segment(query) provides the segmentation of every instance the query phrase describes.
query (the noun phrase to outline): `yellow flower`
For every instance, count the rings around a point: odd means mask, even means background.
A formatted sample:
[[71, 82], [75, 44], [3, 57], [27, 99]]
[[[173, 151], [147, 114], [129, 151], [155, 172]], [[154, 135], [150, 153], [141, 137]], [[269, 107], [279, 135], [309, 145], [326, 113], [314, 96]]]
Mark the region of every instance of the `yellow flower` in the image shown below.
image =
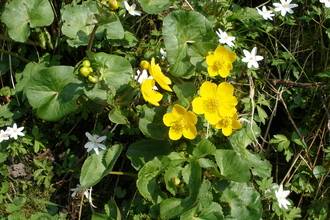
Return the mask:
[[234, 87], [230, 84], [226, 82], [222, 82], [218, 87], [215, 83], [208, 82], [204, 82], [200, 88], [200, 93], [201, 97], [195, 98], [192, 103], [193, 111], [198, 114], [204, 114], [207, 121], [211, 124], [216, 124], [222, 117], [227, 116], [231, 117], [235, 115], [236, 111], [235, 107], [238, 103], [237, 98], [233, 95], [234, 91]]
[[142, 82], [141, 87], [141, 92], [143, 96], [144, 99], [151, 104], [157, 106], [159, 106], [159, 103], [158, 103], [163, 97], [163, 95], [158, 92], [152, 89], [155, 85], [155, 81], [152, 79], [146, 79], [146, 80]]
[[171, 80], [163, 74], [160, 67], [159, 68], [159, 64], [156, 65], [155, 63], [155, 59], [153, 58], [152, 57], [151, 62], [149, 69], [149, 72], [150, 74], [161, 87], [165, 90], [172, 92], [172, 89], [167, 85], [171, 84]]
[[196, 137], [197, 131], [195, 126], [197, 123], [197, 116], [191, 111], [186, 111], [186, 109], [180, 105], [176, 104], [175, 104], [172, 110], [172, 113], [166, 113], [163, 117], [163, 121], [166, 126], [170, 127], [169, 134], [169, 138], [173, 140], [177, 140], [181, 138], [183, 134], [183, 136], [188, 139], [193, 139]]
[[212, 126], [215, 127], [217, 129], [222, 129], [222, 133], [226, 136], [228, 136], [232, 134], [232, 130], [235, 129], [241, 129], [242, 127], [242, 126], [238, 120], [237, 121], [238, 117], [237, 112], [235, 115], [231, 117], [229, 116], [221, 117], [221, 119], [217, 123]]
[[214, 76], [219, 75], [224, 78], [228, 76], [233, 68], [233, 67], [232, 63], [235, 61], [236, 57], [236, 53], [227, 51], [227, 49], [223, 46], [218, 46], [214, 52], [214, 54], [211, 54], [206, 57], [206, 62], [208, 66], [207, 69], [210, 76]]

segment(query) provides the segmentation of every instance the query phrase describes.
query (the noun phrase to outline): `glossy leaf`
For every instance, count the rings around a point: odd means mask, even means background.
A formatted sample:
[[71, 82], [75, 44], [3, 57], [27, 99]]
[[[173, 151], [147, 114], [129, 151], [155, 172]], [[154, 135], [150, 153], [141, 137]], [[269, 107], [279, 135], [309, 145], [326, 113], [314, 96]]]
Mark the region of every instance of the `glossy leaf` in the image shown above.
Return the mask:
[[194, 44], [198, 42], [204, 42], [211, 41], [215, 37], [215, 33], [212, 30], [212, 26], [208, 20], [202, 15], [196, 12], [192, 11], [187, 12], [185, 11], [174, 11], [165, 17], [163, 24], [163, 29], [164, 41], [167, 53], [167, 58], [170, 64], [171, 73], [175, 76], [182, 77], [180, 76], [189, 77], [193, 73], [194, 69], [190, 62], [190, 58], [187, 53], [189, 46]]
[[164, 10], [168, 9], [171, 5], [173, 2], [173, 0], [138, 0], [141, 5], [141, 7], [144, 9], [142, 10], [146, 12], [149, 14], [155, 14]]
[[151, 138], [160, 140], [163, 139], [167, 139], [168, 137], [168, 128], [164, 125], [163, 120], [163, 116], [166, 112], [167, 107], [162, 106], [158, 106], [160, 107], [155, 107], [145, 110], [142, 114], [140, 118], [139, 125], [139, 127], [143, 134]]
[[37, 115], [41, 118], [48, 121], [55, 121], [59, 120], [63, 117], [73, 112], [76, 108], [76, 100], [83, 92], [81, 86], [81, 82], [74, 77], [73, 72], [73, 67], [65, 66], [54, 66], [46, 69], [42, 69], [33, 75], [27, 84], [26, 92], [29, 102], [33, 107], [37, 109]]
[[91, 154], [85, 161], [82, 167], [81, 172], [80, 179], [80, 183], [83, 187], [87, 188], [91, 187], [95, 185], [105, 176], [109, 174], [122, 151], [122, 146], [117, 144], [112, 146], [106, 150], [101, 150], [98, 155], [94, 154]]
[[193, 99], [196, 92], [196, 86], [192, 83], [184, 83], [186, 84], [182, 84], [174, 85], [173, 88], [174, 91], [178, 97], [178, 101], [175, 102], [175, 104], [178, 104], [186, 108], [190, 108], [190, 104]]
[[53, 11], [49, 2], [44, 0], [12, 0], [11, 2], [6, 4], [5, 9], [3, 12], [1, 19], [7, 26], [10, 37], [15, 40], [21, 42], [25, 42], [28, 38], [30, 34], [30, 28], [32, 28], [50, 25], [53, 21], [54, 17]]

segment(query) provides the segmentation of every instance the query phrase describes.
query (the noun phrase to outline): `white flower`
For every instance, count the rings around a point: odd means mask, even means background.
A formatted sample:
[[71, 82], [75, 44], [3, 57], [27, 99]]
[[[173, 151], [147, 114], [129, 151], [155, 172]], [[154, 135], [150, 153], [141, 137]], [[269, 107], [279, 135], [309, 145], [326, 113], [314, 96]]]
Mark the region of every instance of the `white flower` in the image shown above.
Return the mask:
[[217, 33], [217, 30], [216, 33], [219, 37], [219, 39], [220, 37], [219, 42], [223, 44], [227, 44], [230, 47], [234, 46], [233, 40], [234, 42], [235, 38], [236, 37], [230, 36], [225, 32], [223, 31], [219, 28]]
[[273, 3], [273, 4], [276, 8], [273, 10], [277, 11], [281, 11], [281, 15], [284, 16], [285, 16], [287, 12], [291, 14], [293, 13], [292, 8], [298, 7], [298, 4], [290, 4], [292, 0], [279, 0], [282, 2], [280, 3]]
[[247, 62], [248, 64], [247, 63], [248, 68], [251, 68], [253, 66], [256, 68], [260, 67], [259, 66], [257, 61], [263, 60], [263, 56], [256, 55], [257, 51], [257, 47], [254, 47], [251, 52], [251, 53], [248, 51], [244, 49], [243, 52], [245, 56], [242, 60], [243, 62]]
[[106, 136], [101, 136], [101, 137], [98, 135], [92, 135], [88, 132], [85, 133], [85, 134], [89, 140], [84, 146], [86, 149], [87, 147], [87, 152], [91, 152], [89, 151], [94, 150], [97, 156], [99, 153], [99, 149], [97, 148], [100, 148], [104, 150], [106, 149], [106, 146], [102, 144], [99, 143], [103, 141], [106, 139]]
[[288, 206], [286, 206], [292, 204], [285, 198], [289, 195], [290, 191], [289, 190], [283, 191], [283, 185], [280, 185], [279, 190], [274, 192], [276, 193], [275, 194], [279, 204], [280, 209], [282, 206], [286, 209], [288, 209]]
[[17, 137], [18, 136], [24, 136], [25, 134], [21, 132], [24, 128], [24, 127], [17, 128], [17, 124], [15, 123], [14, 122], [13, 127], [7, 127], [7, 128], [5, 132], [6, 133], [11, 137], [9, 138], [14, 138], [16, 141]]
[[[142, 75], [140, 70], [137, 70], [137, 75], [135, 76], [135, 80], [139, 80], [137, 81], [141, 84], [143, 84], [141, 83], [147, 79], [153, 79], [153, 77], [152, 76], [148, 76], [148, 74], [147, 70], [144, 69], [142, 72]], [[155, 90], [158, 90], [157, 86], [156, 85], [152, 88]], [[140, 78], [139, 76], [140, 74]]]
[[162, 47], [161, 49], [160, 47], [160, 52], [162, 56], [162, 59], [166, 59], [164, 58], [168, 55], [167, 54]]
[[124, 4], [126, 9], [129, 13], [130, 14], [133, 16], [138, 15], [136, 16], [141, 16], [141, 12], [140, 11], [136, 11], [135, 8], [136, 8], [136, 4], [132, 4], [131, 6], [126, 2], [128, 1], [124, 1]]
[[75, 197], [77, 193], [83, 192], [86, 198], [89, 199], [89, 190], [84, 187], [83, 187], [79, 184], [77, 184], [77, 188], [73, 188], [70, 190], [74, 192], [70, 195], [73, 197]]
[[330, 6], [330, 0], [320, 0], [320, 2], [325, 4], [325, 7], [329, 8]]
[[1, 128], [0, 133], [0, 143], [4, 140], [8, 140], [9, 138], [8, 134], [3, 130]]
[[256, 8], [259, 14], [262, 15], [265, 20], [273, 20], [272, 17], [273, 16], [275, 16], [275, 14], [273, 14], [273, 11], [269, 10], [266, 9], [266, 6], [263, 6], [262, 8], [262, 12], [259, 8]]

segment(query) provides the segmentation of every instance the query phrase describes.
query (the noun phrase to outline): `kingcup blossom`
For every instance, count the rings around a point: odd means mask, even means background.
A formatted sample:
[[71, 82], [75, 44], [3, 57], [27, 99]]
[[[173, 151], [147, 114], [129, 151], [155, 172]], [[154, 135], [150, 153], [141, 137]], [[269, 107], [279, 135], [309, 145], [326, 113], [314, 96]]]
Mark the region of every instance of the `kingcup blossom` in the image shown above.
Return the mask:
[[128, 1], [124, 1], [124, 4], [126, 9], [129, 13], [130, 14], [133, 16], [141, 16], [141, 12], [139, 11], [134, 10], [136, 9], [136, 4], [132, 4], [131, 6], [126, 2]]
[[4, 140], [8, 140], [9, 138], [8, 134], [3, 130], [1, 128], [0, 133], [0, 143]]
[[87, 150], [87, 152], [91, 152], [89, 151], [94, 150], [97, 156], [99, 153], [99, 149], [97, 148], [101, 148], [102, 150], [106, 150], [106, 146], [100, 143], [103, 142], [106, 138], [106, 136], [101, 136], [101, 137], [98, 135], [92, 135], [88, 132], [85, 133], [85, 134], [89, 140], [84, 146]]
[[25, 134], [21, 132], [24, 128], [24, 127], [17, 128], [17, 124], [15, 123], [14, 122], [13, 127], [7, 127], [6, 131], [4, 132], [11, 138], [15, 138], [13, 139], [17, 140], [18, 136], [24, 136]]
[[249, 63], [247, 64], [248, 68], [251, 68], [253, 65], [255, 68], [259, 68], [259, 65], [257, 61], [263, 60], [263, 56], [257, 55], [256, 56], [257, 51], [257, 47], [254, 47], [251, 52], [251, 53], [248, 51], [244, 49], [243, 52], [245, 56], [242, 60], [244, 62]]
[[236, 59], [236, 53], [228, 51], [224, 46], [218, 46], [214, 52], [214, 54], [210, 54], [206, 56], [207, 70], [210, 76], [214, 76], [219, 75], [224, 78], [228, 76], [233, 68], [232, 62], [233, 63]]
[[281, 11], [281, 15], [284, 16], [285, 16], [287, 12], [291, 14], [293, 14], [292, 8], [298, 7], [298, 4], [290, 4], [292, 0], [280, 0], [281, 3], [273, 3], [273, 6], [275, 6], [275, 11]]
[[330, 6], [330, 0], [320, 0], [320, 2], [325, 4], [325, 7], [329, 8]]
[[222, 131], [223, 135], [228, 136], [230, 136], [231, 135], [233, 130], [236, 129], [241, 129], [242, 127], [242, 126], [238, 120], [238, 114], [236, 113], [235, 115], [231, 117], [232, 116], [227, 116], [223, 117], [221, 116], [219, 121], [215, 124], [211, 126], [215, 127], [217, 129], [222, 129]]
[[173, 140], [177, 140], [181, 138], [183, 136], [188, 139], [195, 139], [197, 132], [197, 130], [195, 126], [196, 125], [198, 120], [196, 115], [191, 111], [186, 111], [186, 109], [180, 105], [176, 104], [175, 104], [172, 110], [172, 113], [166, 113], [163, 117], [163, 121], [166, 126], [170, 127], [169, 134], [169, 138]]
[[278, 191], [275, 191], [275, 194], [279, 204], [280, 209], [282, 206], [286, 209], [288, 209], [288, 205], [292, 204], [286, 199], [287, 197], [290, 193], [290, 191], [288, 190], [284, 191], [283, 189], [283, 185], [280, 185]]
[[262, 15], [265, 20], [273, 20], [272, 17], [273, 16], [274, 16], [276, 15], [272, 13], [274, 12], [270, 10], [267, 10], [266, 6], [263, 6], [261, 11], [259, 8], [256, 8], [259, 14]]
[[158, 103], [163, 97], [163, 95], [162, 94], [158, 92], [153, 89], [155, 86], [155, 80], [153, 79], [146, 79], [146, 80], [142, 82], [141, 87], [141, 91], [142, 95], [145, 100], [146, 101], [155, 106], [159, 106], [159, 103]]
[[216, 31], [216, 33], [219, 37], [219, 39], [220, 37], [219, 42], [223, 44], [227, 44], [229, 47], [233, 47], [234, 45], [233, 41], [235, 40], [235, 37], [231, 36], [228, 35], [227, 32], [222, 31], [219, 27], [218, 31]]

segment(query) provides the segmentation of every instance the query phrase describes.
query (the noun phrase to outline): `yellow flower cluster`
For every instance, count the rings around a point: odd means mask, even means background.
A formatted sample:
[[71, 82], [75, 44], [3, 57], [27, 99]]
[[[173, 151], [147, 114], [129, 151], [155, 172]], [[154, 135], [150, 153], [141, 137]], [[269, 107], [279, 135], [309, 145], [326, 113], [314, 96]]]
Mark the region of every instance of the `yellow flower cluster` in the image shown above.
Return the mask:
[[168, 86], [171, 84], [171, 80], [163, 74], [161, 69], [159, 66], [159, 64], [155, 64], [155, 59], [153, 58], [152, 57], [150, 65], [147, 61], [144, 60], [140, 62], [142, 63], [140, 64], [143, 69], [148, 70], [148, 71], [152, 78], [144, 80], [141, 84], [141, 90], [143, 98], [152, 105], [159, 106], [159, 101], [163, 98], [162, 94], [154, 90], [155, 82], [157, 82], [159, 86], [165, 90], [172, 92], [172, 89]]

